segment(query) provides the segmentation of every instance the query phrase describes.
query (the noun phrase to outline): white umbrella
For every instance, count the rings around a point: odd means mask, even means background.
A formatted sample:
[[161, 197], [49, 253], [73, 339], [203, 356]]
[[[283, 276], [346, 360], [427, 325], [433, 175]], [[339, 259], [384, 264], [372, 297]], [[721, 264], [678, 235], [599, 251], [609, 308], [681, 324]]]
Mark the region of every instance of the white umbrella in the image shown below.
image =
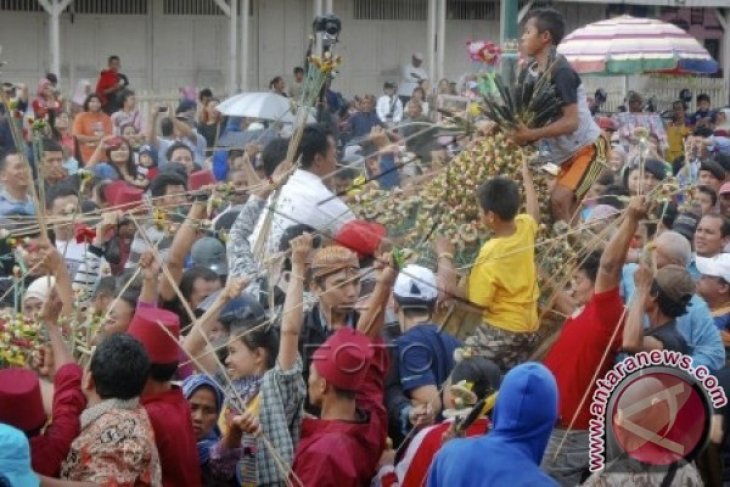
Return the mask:
[[253, 118], [268, 120], [280, 120], [291, 112], [292, 106], [289, 99], [280, 95], [269, 92], [256, 92], [252, 93], [245, 93], [233, 96], [223, 101], [217, 106], [217, 110], [224, 115], [231, 116]]

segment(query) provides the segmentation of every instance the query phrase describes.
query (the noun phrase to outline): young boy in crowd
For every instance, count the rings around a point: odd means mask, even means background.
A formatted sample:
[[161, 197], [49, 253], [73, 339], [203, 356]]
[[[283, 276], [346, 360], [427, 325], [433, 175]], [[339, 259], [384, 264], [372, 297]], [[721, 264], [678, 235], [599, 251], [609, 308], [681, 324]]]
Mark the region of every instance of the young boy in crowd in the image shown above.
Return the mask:
[[586, 90], [580, 78], [564, 57], [555, 53], [555, 49], [565, 34], [565, 20], [561, 14], [552, 8], [531, 10], [521, 40], [521, 52], [534, 59], [535, 63], [526, 71], [527, 77], [548, 71], [556, 91], [563, 103], [561, 116], [545, 127], [530, 129], [523, 125], [519, 126], [512, 135], [513, 142], [522, 145], [544, 141], [549, 147], [554, 163], [561, 167], [557, 183], [551, 194], [552, 215], [555, 220], [571, 221], [576, 209], [592, 184], [599, 176], [607, 161], [608, 148], [606, 139], [601, 136], [601, 130], [592, 118], [587, 102]]
[[455, 271], [453, 265], [453, 246], [449, 240], [440, 237], [436, 243], [439, 275], [449, 295], [468, 300], [482, 310], [483, 322], [474, 335], [465, 341], [465, 346], [475, 349], [475, 353], [493, 361], [504, 371], [526, 360], [535, 341], [539, 323], [537, 309], [538, 289], [534, 247], [539, 217], [539, 207], [529, 168], [525, 162], [522, 169], [526, 201], [527, 214], [518, 214], [521, 204], [518, 185], [509, 179], [500, 176], [489, 180], [479, 188], [478, 195], [483, 221], [494, 234], [481, 249], [471, 271], [466, 292], [457, 288]]

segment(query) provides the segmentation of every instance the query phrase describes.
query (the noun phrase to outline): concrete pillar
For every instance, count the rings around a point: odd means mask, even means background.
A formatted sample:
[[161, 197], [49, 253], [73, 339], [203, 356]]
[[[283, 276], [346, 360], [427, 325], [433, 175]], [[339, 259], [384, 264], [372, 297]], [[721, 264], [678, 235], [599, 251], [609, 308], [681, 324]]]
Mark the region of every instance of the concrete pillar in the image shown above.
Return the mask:
[[238, 60], [238, 0], [230, 0], [229, 29], [229, 61], [228, 72], [229, 76], [228, 83], [228, 95], [233, 95], [238, 92], [239, 85], [238, 82], [238, 68], [237, 70]]
[[64, 9], [70, 4], [71, 0], [39, 0], [39, 2], [44, 9], [50, 16], [49, 23], [49, 51], [51, 55], [49, 69], [49, 71], [57, 75], [58, 78], [61, 79], [61, 61], [60, 16]]
[[[730, 8], [725, 9], [724, 20], [725, 18], [724, 27], [723, 43], [722, 54], [723, 52], [721, 65], [723, 70], [724, 84], [726, 91], [726, 98], [723, 102], [726, 104], [730, 104]], [[718, 14], [720, 13], [718, 8]]]
[[436, 64], [437, 64], [436, 48], [437, 24], [437, 4], [438, 0], [429, 0], [428, 8], [427, 27], [427, 50], [425, 54], [429, 72], [429, 77], [434, 87], [436, 86], [437, 78]]
[[432, 80], [432, 84], [435, 85], [438, 81], [444, 77], [444, 67], [445, 45], [446, 15], [447, 0], [437, 0], [438, 7], [437, 30], [437, 61], [436, 78]]
[[250, 0], [242, 0], [242, 10], [240, 14], [241, 28], [241, 32], [240, 49], [241, 53], [240, 80], [240, 87], [243, 92], [248, 91], [249, 87], [249, 45], [250, 33], [249, 22]]

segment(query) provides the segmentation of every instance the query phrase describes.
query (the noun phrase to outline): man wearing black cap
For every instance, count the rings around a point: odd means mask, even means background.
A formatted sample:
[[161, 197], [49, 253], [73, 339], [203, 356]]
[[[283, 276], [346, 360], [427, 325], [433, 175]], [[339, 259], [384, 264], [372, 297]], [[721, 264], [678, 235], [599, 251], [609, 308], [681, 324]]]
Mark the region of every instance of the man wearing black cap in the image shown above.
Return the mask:
[[725, 170], [720, 163], [710, 159], [701, 162], [699, 174], [699, 184], [712, 188], [716, 193], [719, 192], [721, 187], [725, 181], [726, 175]]

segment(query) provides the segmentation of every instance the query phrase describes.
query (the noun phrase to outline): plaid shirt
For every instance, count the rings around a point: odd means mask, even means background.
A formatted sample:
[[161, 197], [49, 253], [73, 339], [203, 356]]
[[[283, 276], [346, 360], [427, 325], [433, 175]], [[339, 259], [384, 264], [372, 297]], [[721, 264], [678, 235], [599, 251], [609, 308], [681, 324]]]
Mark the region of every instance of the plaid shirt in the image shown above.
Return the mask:
[[[298, 356], [295, 364], [290, 370], [282, 371], [278, 364], [264, 375], [260, 391], [261, 401], [261, 406], [259, 419], [263, 432], [285, 464], [289, 467], [293, 464], [294, 454], [294, 449], [299, 440], [300, 428], [303, 417], [303, 405], [306, 395], [305, 385], [302, 376], [302, 358]], [[263, 441], [259, 439], [257, 443], [256, 455], [257, 473], [257, 485], [285, 485], [289, 475], [281, 472], [274, 459]]]
[[[303, 405], [306, 395], [305, 385], [302, 376], [302, 359], [300, 355], [290, 370], [282, 371], [278, 364], [264, 374], [258, 395], [248, 402], [247, 409], [254, 414], [258, 414], [263, 433], [287, 467], [291, 468], [294, 457], [294, 449], [298, 442], [303, 415]], [[289, 473], [281, 472], [271, 453], [262, 439], [244, 435], [242, 442], [243, 455], [236, 466], [236, 475], [238, 484], [244, 486], [255, 485], [259, 486], [286, 485]]]

